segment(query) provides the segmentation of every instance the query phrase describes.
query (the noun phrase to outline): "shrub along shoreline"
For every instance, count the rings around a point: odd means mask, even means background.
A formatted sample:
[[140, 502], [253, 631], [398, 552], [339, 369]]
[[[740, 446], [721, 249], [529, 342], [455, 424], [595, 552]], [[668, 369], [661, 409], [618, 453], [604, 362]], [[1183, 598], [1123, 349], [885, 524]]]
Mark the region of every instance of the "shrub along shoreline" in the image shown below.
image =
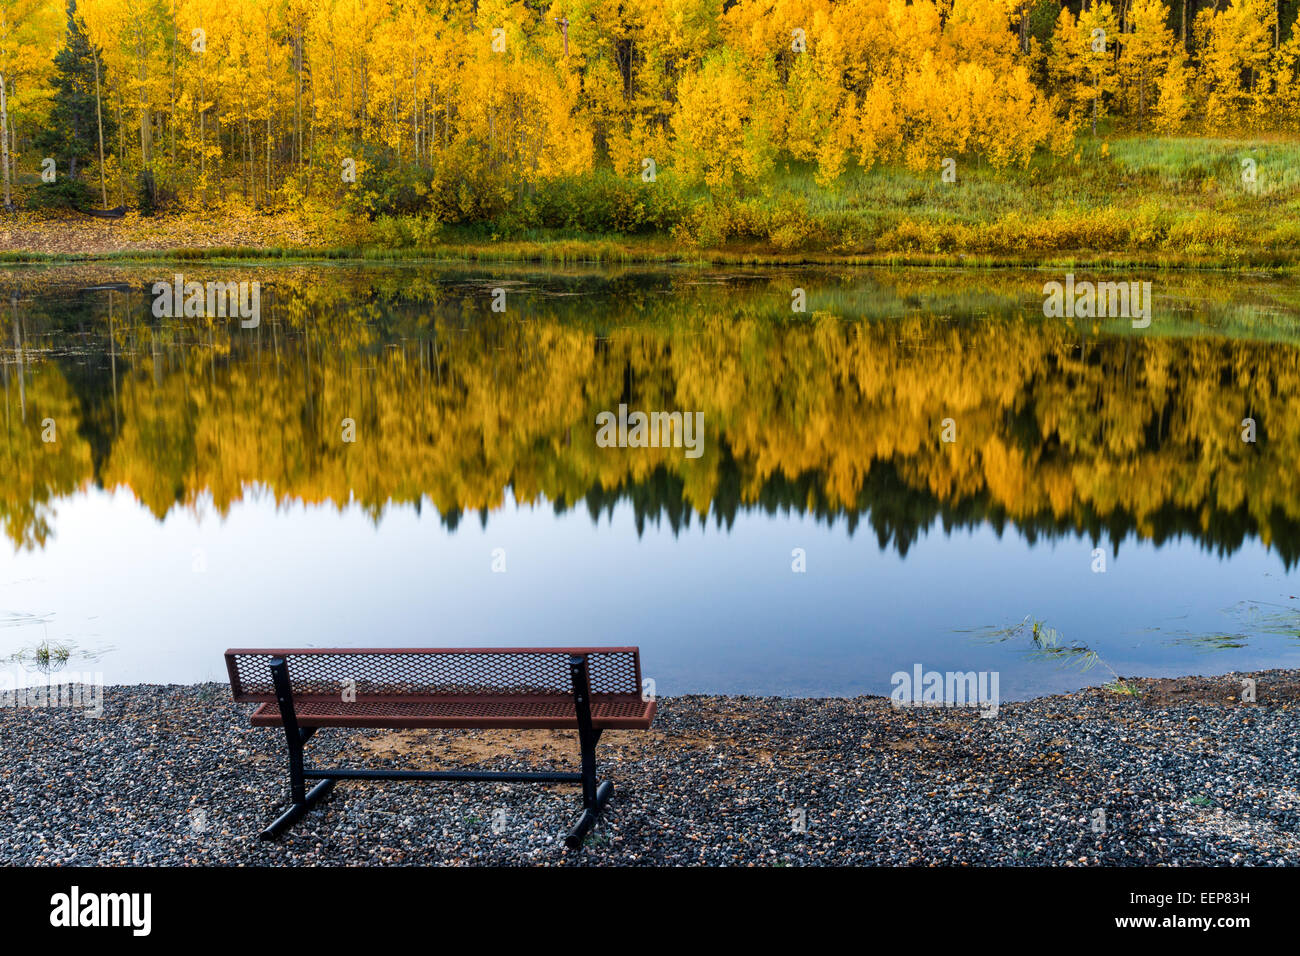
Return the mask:
[[242, 234], [227, 236], [194, 217], [168, 220], [157, 229], [113, 236], [108, 227], [60, 217], [9, 227], [0, 219], [0, 265], [170, 261], [241, 262], [514, 262], [556, 265], [585, 264], [652, 264], [698, 266], [739, 265], [761, 267], [812, 265], [875, 267], [1156, 269], [1165, 270], [1300, 272], [1300, 244], [1237, 244], [1213, 247], [1155, 248], [1042, 244], [1026, 237], [1015, 249], [987, 249], [977, 245], [910, 243], [848, 251], [829, 248], [782, 249], [763, 242], [701, 246], [680, 242], [670, 235], [541, 235], [507, 239], [448, 233], [437, 243], [396, 245], [368, 241], [336, 242], [296, 242], [271, 235], [262, 243]]
[[[605, 171], [558, 180], [519, 196], [498, 214], [482, 219], [444, 223], [426, 213], [373, 216], [317, 198], [257, 207], [233, 200], [212, 206], [182, 207], [151, 217], [130, 209], [122, 219], [100, 219], [81, 213], [32, 211], [0, 216], [0, 262], [56, 262], [106, 259], [255, 260], [410, 260], [780, 265], [960, 266], [988, 268], [1030, 266], [1293, 271], [1300, 263], [1300, 172], [1300, 141], [1081, 136], [1074, 158], [1038, 156], [1026, 168], [997, 170], [978, 163], [959, 167], [956, 183], [899, 166], [846, 171], [833, 186], [820, 185], [812, 168], [793, 162], [746, 191], [711, 191], [686, 187], [667, 170], [652, 184]], [[1257, 163], [1258, 178], [1242, 182], [1242, 157]]]
[[679, 247], [667, 242], [630, 242], [612, 236], [606, 239], [539, 240], [489, 244], [449, 243], [433, 247], [393, 248], [370, 246], [305, 247], [253, 246], [176, 247], [160, 249], [128, 249], [51, 252], [20, 250], [0, 252], [0, 267], [26, 265], [64, 265], [92, 262], [138, 263], [200, 261], [212, 264], [303, 263], [317, 262], [488, 263], [532, 263], [558, 266], [580, 264], [607, 265], [741, 266], [760, 267], [818, 266], [987, 269], [1039, 268], [1044, 269], [1083, 268], [1095, 270], [1150, 269], [1163, 271], [1300, 273], [1300, 249], [1236, 249], [1199, 255], [1134, 251], [1096, 252], [1073, 250], [1046, 255], [1029, 252], [1018, 254], [933, 253], [920, 251], [843, 254], [809, 252], [792, 253]]

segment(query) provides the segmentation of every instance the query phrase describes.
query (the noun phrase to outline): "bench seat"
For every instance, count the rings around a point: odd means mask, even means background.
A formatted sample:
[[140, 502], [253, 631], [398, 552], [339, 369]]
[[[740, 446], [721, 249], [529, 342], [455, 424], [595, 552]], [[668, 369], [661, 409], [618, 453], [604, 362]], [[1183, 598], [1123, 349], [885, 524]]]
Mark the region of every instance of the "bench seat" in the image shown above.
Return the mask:
[[[319, 697], [294, 695], [294, 708], [297, 724], [303, 727], [516, 729], [579, 729], [572, 698], [553, 695], [478, 695], [461, 697], [408, 695], [385, 698], [359, 698], [354, 702], [344, 702], [336, 695]], [[591, 723], [594, 729], [649, 729], [655, 716], [656, 701], [643, 701], [639, 695], [592, 694], [590, 700]], [[269, 701], [256, 708], [251, 717], [253, 727], [283, 726], [278, 704]]]

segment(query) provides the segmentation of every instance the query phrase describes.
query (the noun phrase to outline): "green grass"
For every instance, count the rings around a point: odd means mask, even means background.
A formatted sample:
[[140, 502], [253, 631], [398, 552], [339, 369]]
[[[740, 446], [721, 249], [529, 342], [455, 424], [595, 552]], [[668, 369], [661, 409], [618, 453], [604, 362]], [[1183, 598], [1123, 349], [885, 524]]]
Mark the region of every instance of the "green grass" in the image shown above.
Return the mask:
[[1253, 159], [1256, 164], [1258, 194], [1264, 195], [1279, 192], [1295, 193], [1300, 187], [1300, 143], [1245, 139], [1237, 140], [1202, 138], [1165, 139], [1142, 138], [1116, 139], [1111, 146], [1111, 156], [1117, 166], [1126, 173], [1146, 178], [1165, 189], [1181, 191], [1203, 189], [1208, 181], [1228, 193], [1247, 190], [1242, 180], [1242, 159]]
[[70, 645], [46, 639], [30, 647], [22, 649], [11, 655], [9, 659], [15, 663], [28, 664], [43, 672], [58, 670], [65, 666], [71, 658], [72, 649]]
[[1028, 615], [1019, 623], [1003, 627], [976, 629], [974, 633], [985, 643], [1000, 643], [1027, 638], [1029, 642], [1028, 652], [1033, 659], [1053, 662], [1062, 668], [1077, 667], [1084, 673], [1099, 664], [1111, 673], [1112, 679], [1101, 686], [1108, 692], [1132, 696], [1141, 696], [1142, 690], [1138, 685], [1127, 682], [1093, 649], [1079, 641], [1067, 642], [1057, 629], [1047, 626], [1045, 622]]
[[1139, 685], [1125, 682], [1122, 678], [1103, 684], [1103, 688], [1109, 692], [1124, 695], [1136, 697], [1142, 696], [1143, 691]]
[[[823, 188], [811, 163], [781, 160], [769, 175], [724, 198], [674, 181], [669, 169], [657, 184], [628, 183], [608, 171], [540, 186], [489, 220], [427, 228], [424, 220], [383, 217], [375, 223], [352, 223], [348, 242], [308, 249], [269, 241], [260, 247], [176, 248], [157, 253], [51, 254], [18, 250], [0, 254], [0, 262], [61, 262], [96, 259], [527, 261], [552, 264], [603, 263], [950, 265], [991, 268], [1028, 265], [1294, 271], [1300, 264], [1300, 141], [1262, 138], [1241, 140], [1120, 135], [1104, 129], [1097, 138], [1082, 134], [1069, 155], [1038, 154], [1025, 168], [996, 169], [974, 158], [957, 156], [957, 183], [944, 183], [938, 169], [919, 171], [895, 164], [864, 170], [853, 166]], [[1241, 159], [1256, 161], [1257, 181], [1253, 188], [1242, 182]], [[615, 223], [629, 223], [630, 233], [616, 231]]]

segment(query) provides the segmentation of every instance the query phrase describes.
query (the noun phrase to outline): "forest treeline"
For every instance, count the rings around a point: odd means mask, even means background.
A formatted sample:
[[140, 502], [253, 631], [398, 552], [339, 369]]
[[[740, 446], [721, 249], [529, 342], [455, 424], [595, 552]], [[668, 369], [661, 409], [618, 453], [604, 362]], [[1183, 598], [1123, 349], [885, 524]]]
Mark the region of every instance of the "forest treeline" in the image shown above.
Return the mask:
[[785, 161], [810, 164], [824, 187], [849, 168], [896, 162], [939, 175], [946, 157], [1003, 166], [1026, 164], [1037, 151], [1072, 152], [1075, 134], [1108, 119], [1124, 128], [1172, 133], [1290, 132], [1300, 128], [1300, 37], [1295, 28], [1297, 0], [1070, 0], [662, 0], [557, 0], [553, 4], [484, 0], [66, 0], [0, 0], [0, 105], [6, 202], [20, 173], [33, 182], [41, 160], [51, 156], [64, 183], [34, 187], [34, 193], [84, 192], [101, 205], [213, 204], [231, 194], [268, 208], [316, 197], [358, 212], [427, 215], [433, 223], [480, 221], [543, 190], [553, 202], [614, 207], [614, 228], [662, 228], [676, 217], [681, 188], [740, 193]]
[[[480, 293], [404, 276], [368, 290], [306, 276], [281, 278], [256, 330], [192, 320], [154, 320], [143, 293], [100, 292], [23, 298], [1, 311], [0, 522], [16, 547], [40, 547], [55, 531], [58, 500], [91, 487], [126, 489], [161, 519], [177, 508], [228, 509], [258, 488], [282, 501], [362, 507], [377, 520], [389, 506], [429, 504], [452, 526], [466, 513], [488, 514], [508, 500], [602, 513], [630, 502], [639, 521], [730, 523], [744, 509], [787, 509], [870, 526], [882, 546], [902, 551], [934, 525], [1011, 527], [1024, 536], [1162, 540], [1183, 535], [1226, 553], [1257, 537], [1291, 565], [1300, 560], [1300, 345], [1212, 336], [1100, 335], [1090, 328], [988, 311], [993, 303], [970, 289], [963, 311], [914, 308], [868, 321], [821, 309], [799, 321], [773, 321], [763, 305], [771, 290], [692, 286], [682, 297], [623, 288], [594, 321], [586, 296], [540, 297], [527, 311], [485, 316]], [[703, 412], [704, 455], [690, 460], [677, 448], [600, 448], [595, 441], [595, 415], [624, 401], [633, 409]], [[925, 276], [894, 289], [895, 304], [928, 300], [943, 288]], [[956, 442], [939, 440], [944, 418], [955, 421]], [[1256, 443], [1241, 440], [1245, 417], [1256, 420]], [[343, 419], [354, 421], [356, 443], [343, 441]], [[75, 349], [51, 349], [81, 329]], [[58, 440], [44, 441], [49, 419]]]

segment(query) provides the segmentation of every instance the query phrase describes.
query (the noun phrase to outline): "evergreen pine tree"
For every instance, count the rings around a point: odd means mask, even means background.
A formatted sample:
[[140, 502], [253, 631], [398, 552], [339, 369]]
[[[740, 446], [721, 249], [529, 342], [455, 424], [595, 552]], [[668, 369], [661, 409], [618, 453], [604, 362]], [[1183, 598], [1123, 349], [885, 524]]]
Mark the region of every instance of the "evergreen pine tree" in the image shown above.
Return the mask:
[[[99, 52], [92, 50], [76, 11], [76, 0], [67, 0], [67, 31], [64, 45], [55, 56], [54, 95], [48, 125], [35, 137], [37, 148], [56, 159], [56, 166], [66, 170], [72, 179], [77, 179], [79, 166], [84, 166], [97, 152], [100, 118], [97, 114], [95, 60]], [[102, 117], [104, 140], [110, 141], [116, 130], [112, 112], [105, 112]], [[101, 85], [103, 68], [102, 57], [99, 61]]]

